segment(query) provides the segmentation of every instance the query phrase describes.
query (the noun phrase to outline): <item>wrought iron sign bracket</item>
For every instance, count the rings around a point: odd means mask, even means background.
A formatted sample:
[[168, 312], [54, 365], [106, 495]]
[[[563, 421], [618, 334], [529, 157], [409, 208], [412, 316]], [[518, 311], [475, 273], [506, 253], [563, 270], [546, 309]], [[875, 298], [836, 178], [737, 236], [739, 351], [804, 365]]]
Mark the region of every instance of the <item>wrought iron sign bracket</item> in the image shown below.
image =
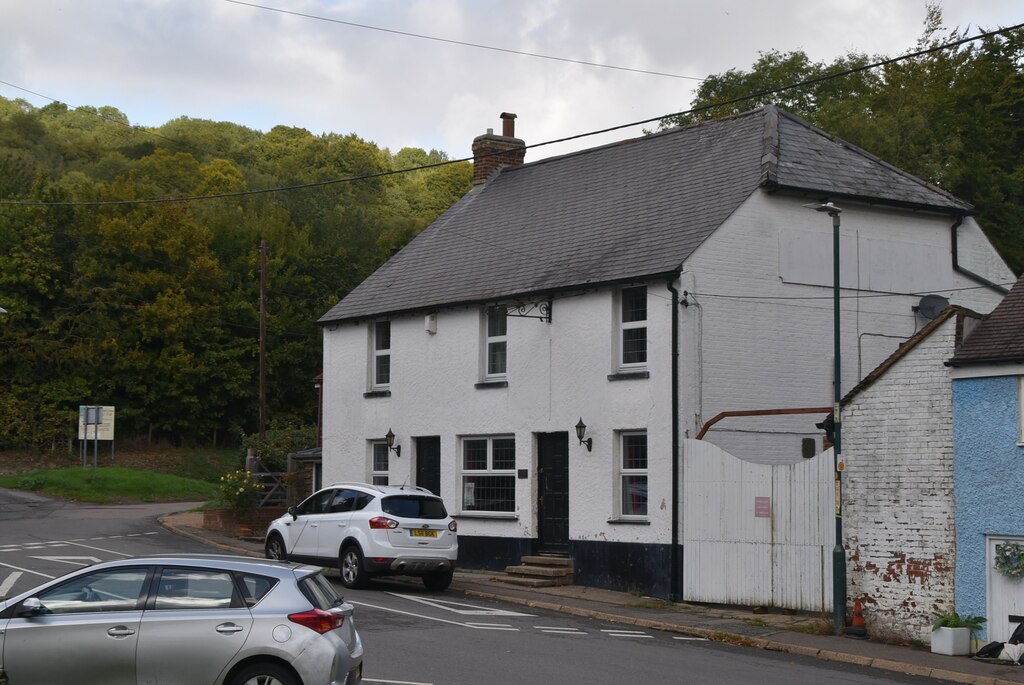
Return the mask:
[[508, 304], [506, 307], [507, 316], [521, 318], [529, 318], [541, 320], [550, 324], [552, 320], [552, 311], [553, 305], [552, 300], [545, 300], [547, 301]]

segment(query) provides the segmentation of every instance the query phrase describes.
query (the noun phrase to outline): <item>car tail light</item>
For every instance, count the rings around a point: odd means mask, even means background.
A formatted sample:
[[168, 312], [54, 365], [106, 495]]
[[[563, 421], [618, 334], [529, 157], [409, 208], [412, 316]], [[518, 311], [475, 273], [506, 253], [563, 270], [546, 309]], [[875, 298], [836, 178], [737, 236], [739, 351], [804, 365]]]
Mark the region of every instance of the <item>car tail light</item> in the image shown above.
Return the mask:
[[457, 532], [457, 522], [453, 519], [448, 525], [448, 529], [453, 532]]
[[398, 527], [398, 522], [385, 516], [377, 516], [369, 519], [369, 525], [370, 529], [393, 529]]
[[345, 619], [344, 615], [329, 612], [316, 608], [305, 612], [297, 613], [288, 615], [289, 620], [293, 622], [307, 627], [320, 634], [323, 634], [342, 627]]

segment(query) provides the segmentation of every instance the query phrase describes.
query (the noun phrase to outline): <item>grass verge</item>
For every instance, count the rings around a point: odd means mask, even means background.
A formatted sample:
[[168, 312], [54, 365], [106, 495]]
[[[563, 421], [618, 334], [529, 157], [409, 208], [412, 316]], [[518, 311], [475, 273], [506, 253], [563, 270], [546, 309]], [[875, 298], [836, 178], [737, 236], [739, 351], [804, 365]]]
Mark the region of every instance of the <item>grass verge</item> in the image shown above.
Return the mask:
[[35, 491], [63, 499], [93, 503], [158, 502], [210, 500], [217, 495], [217, 485], [206, 481], [163, 473], [122, 467], [111, 467], [89, 468], [73, 467], [67, 468], [38, 470], [19, 474], [0, 476], [0, 487]]

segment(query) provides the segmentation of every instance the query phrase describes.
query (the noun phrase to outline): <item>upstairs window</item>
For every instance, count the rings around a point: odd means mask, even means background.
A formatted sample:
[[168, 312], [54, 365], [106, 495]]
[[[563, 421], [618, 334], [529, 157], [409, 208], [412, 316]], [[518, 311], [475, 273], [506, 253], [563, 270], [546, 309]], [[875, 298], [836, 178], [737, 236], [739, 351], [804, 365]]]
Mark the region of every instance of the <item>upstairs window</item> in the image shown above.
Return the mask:
[[389, 387], [391, 376], [391, 321], [377, 321], [373, 323], [372, 358], [372, 372], [371, 385], [373, 389], [385, 389]]
[[645, 286], [623, 288], [620, 292], [619, 305], [619, 321], [620, 337], [619, 341], [620, 355], [620, 366], [626, 368], [632, 368], [645, 366], [647, 362], [647, 290]]
[[506, 378], [507, 362], [507, 309], [503, 306], [488, 307], [485, 316], [485, 379], [502, 379]]

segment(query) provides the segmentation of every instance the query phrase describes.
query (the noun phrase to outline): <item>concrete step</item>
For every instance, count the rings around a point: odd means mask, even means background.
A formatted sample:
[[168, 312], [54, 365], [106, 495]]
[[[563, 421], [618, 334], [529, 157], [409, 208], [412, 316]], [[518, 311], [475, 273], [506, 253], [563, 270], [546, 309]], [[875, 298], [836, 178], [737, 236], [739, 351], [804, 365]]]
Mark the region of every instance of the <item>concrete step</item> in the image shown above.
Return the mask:
[[523, 556], [521, 560], [524, 565], [535, 566], [542, 566], [573, 567], [573, 558], [566, 556], [544, 555], [538, 555], [534, 556]]
[[571, 579], [573, 575], [573, 569], [566, 567], [540, 566], [529, 565], [522, 565], [518, 566], [507, 566], [504, 572], [511, 575], [519, 576], [549, 578], [557, 578], [568, 577]]

